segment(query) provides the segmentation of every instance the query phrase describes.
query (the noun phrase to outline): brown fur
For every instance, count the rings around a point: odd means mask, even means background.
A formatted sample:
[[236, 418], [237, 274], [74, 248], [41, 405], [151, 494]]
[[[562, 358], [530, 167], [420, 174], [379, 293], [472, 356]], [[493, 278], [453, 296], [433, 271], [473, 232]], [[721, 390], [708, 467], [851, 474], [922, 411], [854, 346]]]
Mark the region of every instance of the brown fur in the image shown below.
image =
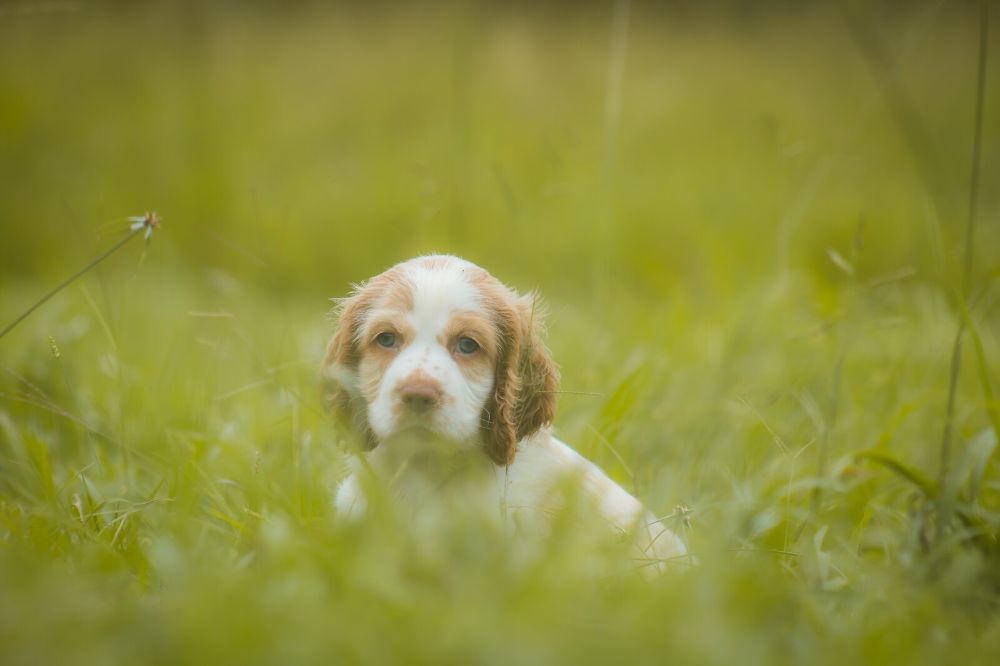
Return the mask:
[[543, 427], [551, 423], [555, 415], [555, 398], [559, 382], [558, 371], [541, 339], [541, 316], [536, 307], [537, 298], [532, 295], [517, 299], [511, 291], [483, 271], [485, 276], [477, 280], [490, 307], [496, 314], [501, 343], [495, 368], [495, 388], [492, 396], [487, 402], [482, 420], [485, 425], [484, 442], [487, 455], [498, 465], [505, 466], [513, 462], [519, 440], [534, 434]]
[[354, 293], [339, 304], [337, 330], [328, 344], [322, 364], [325, 382], [325, 403], [338, 421], [350, 431], [360, 434], [360, 446], [366, 451], [376, 447], [378, 443], [369, 427], [366, 414], [365, 392], [362, 387], [347, 386], [345, 382], [348, 375], [357, 376], [361, 358], [363, 340], [359, 339], [368, 314], [373, 308], [388, 305], [407, 308], [412, 306], [412, 294], [408, 284], [398, 268], [393, 268], [356, 287]]
[[443, 334], [438, 337], [439, 342], [447, 348], [452, 349], [461, 337], [470, 337], [479, 344], [483, 352], [491, 358], [496, 357], [498, 344], [495, 325], [492, 320], [484, 317], [477, 313], [457, 312], [451, 316]]

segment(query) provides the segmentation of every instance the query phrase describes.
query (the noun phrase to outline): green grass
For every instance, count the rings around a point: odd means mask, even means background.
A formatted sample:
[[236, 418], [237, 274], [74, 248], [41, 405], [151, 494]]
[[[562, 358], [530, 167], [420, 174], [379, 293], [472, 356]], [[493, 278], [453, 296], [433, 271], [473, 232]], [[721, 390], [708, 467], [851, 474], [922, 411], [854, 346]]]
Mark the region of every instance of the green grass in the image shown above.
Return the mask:
[[[747, 11], [724, 3], [708, 9], [631, 6], [626, 42], [611, 46], [612, 8], [381, 5], [366, 9], [83, 5], [0, 12], [0, 326], [123, 235], [126, 216], [156, 209], [165, 221], [144, 253], [135, 240], [0, 339], [0, 661], [7, 663], [441, 663], [992, 663], [1000, 654], [1000, 472], [996, 450], [1000, 244], [1000, 127], [995, 121], [1000, 47], [989, 55], [979, 216], [947, 494], [938, 482], [952, 346], [958, 325], [976, 74], [977, 11], [967, 5], [857, 9], [891, 66], [880, 71], [834, 7]], [[345, 467], [334, 426], [322, 411], [316, 369], [331, 328], [328, 299], [401, 259], [430, 250], [462, 254], [522, 290], [538, 288], [550, 304], [549, 344], [564, 374], [557, 431], [662, 516], [686, 505], [691, 525], [674, 518], [701, 564], [651, 580], [622, 569], [619, 551], [567, 516], [537, 558], [522, 559], [505, 538], [460, 513], [428, 539], [387, 509], [360, 526], [338, 523], [330, 500]], [[900, 90], [919, 132], [909, 136], [886, 104]], [[621, 117], [606, 116], [608, 79], [619, 56], [622, 75], [612, 83]]]

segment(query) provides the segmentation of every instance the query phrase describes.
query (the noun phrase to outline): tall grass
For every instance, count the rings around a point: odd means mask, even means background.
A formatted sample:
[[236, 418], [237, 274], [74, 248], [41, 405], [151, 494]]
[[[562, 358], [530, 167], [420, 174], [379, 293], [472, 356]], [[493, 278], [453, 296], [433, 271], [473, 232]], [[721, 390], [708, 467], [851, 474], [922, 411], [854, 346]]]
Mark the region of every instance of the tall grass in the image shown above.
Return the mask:
[[[0, 340], [0, 657], [5, 663], [426, 662], [992, 663], [1000, 651], [997, 538], [1000, 492], [996, 450], [997, 283], [995, 279], [997, 132], [989, 110], [998, 75], [975, 38], [991, 24], [964, 5], [848, 9], [816, 7], [796, 10], [672, 9], [632, 2], [581, 9], [476, 6], [338, 8], [304, 5], [288, 12], [211, 4], [0, 15], [0, 276], [0, 320], [9, 321], [70, 271], [98, 254], [91, 225], [154, 200], [171, 222], [141, 263], [133, 243], [62, 290]], [[538, 287], [550, 305], [549, 344], [564, 375], [556, 430], [685, 536], [700, 565], [647, 580], [572, 510], [556, 520], [550, 540], [527, 551], [459, 508], [425, 533], [388, 505], [360, 525], [339, 522], [330, 501], [346, 466], [338, 432], [322, 411], [316, 372], [330, 328], [327, 299], [397, 260], [427, 250], [462, 253], [522, 290]], [[889, 98], [899, 95], [921, 137], [916, 151]], [[956, 333], [969, 344], [975, 373], [951, 365]], [[950, 452], [942, 475], [942, 411], [948, 403]], [[967, 180], [970, 145], [973, 157], [977, 195]]]
[[[941, 449], [940, 483], [946, 504], [944, 518], [948, 517], [953, 490], [947, 486], [949, 479], [957, 384], [961, 367], [962, 348], [967, 325], [969, 320], [967, 302], [972, 284], [976, 223], [980, 182], [983, 112], [984, 108], [989, 26], [988, 4], [980, 1], [979, 41], [976, 83], [976, 99], [974, 117], [973, 145], [970, 170], [967, 221], [965, 231], [961, 281], [957, 290], [957, 298], [961, 312], [953, 349], [949, 376], [948, 397]], [[995, 435], [1000, 437], [1000, 430], [995, 430]], [[989, 389], [988, 378], [984, 384]]]

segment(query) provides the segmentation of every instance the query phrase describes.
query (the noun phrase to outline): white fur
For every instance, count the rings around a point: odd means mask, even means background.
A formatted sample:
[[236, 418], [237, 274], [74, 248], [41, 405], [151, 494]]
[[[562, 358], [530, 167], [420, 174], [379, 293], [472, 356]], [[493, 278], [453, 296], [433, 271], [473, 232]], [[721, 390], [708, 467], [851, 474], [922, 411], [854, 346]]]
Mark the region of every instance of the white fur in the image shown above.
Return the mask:
[[[662, 562], [676, 561], [687, 562], [685, 545], [677, 535], [657, 521], [638, 500], [611, 479], [599, 468], [549, 432], [544, 430], [521, 442], [514, 462], [506, 468], [494, 465], [484, 455], [465, 460], [467, 478], [475, 485], [470, 493], [468, 487], [460, 489], [462, 502], [475, 502], [479, 509], [486, 512], [496, 511], [495, 518], [508, 524], [516, 532], [527, 528], [533, 534], [546, 531], [550, 517], [564, 507], [565, 501], [562, 491], [566, 483], [577, 483], [585, 498], [595, 502], [601, 520], [622, 534], [633, 535], [635, 562], [651, 571], [663, 571]], [[381, 446], [367, 454], [367, 466], [356, 459], [352, 461], [351, 473], [339, 486], [335, 501], [338, 514], [359, 519], [367, 509], [363, 478], [372, 472], [380, 483], [392, 482], [388, 492], [400, 505], [425, 511], [443, 496], [440, 480], [445, 474], [437, 475], [412, 467], [408, 471], [403, 466], [412, 462], [394, 454], [391, 448]]]

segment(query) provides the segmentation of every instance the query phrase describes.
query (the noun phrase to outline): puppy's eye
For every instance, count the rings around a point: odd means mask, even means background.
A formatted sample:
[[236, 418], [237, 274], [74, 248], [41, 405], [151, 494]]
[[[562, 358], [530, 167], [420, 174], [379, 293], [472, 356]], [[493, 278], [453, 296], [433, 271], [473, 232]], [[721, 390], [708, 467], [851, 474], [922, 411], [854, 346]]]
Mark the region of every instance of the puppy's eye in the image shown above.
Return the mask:
[[472, 354], [480, 349], [480, 345], [474, 340], [468, 337], [463, 337], [458, 340], [457, 347], [458, 352], [464, 354]]
[[376, 343], [385, 348], [392, 348], [396, 346], [397, 340], [397, 334], [390, 332], [381, 332], [375, 339]]

